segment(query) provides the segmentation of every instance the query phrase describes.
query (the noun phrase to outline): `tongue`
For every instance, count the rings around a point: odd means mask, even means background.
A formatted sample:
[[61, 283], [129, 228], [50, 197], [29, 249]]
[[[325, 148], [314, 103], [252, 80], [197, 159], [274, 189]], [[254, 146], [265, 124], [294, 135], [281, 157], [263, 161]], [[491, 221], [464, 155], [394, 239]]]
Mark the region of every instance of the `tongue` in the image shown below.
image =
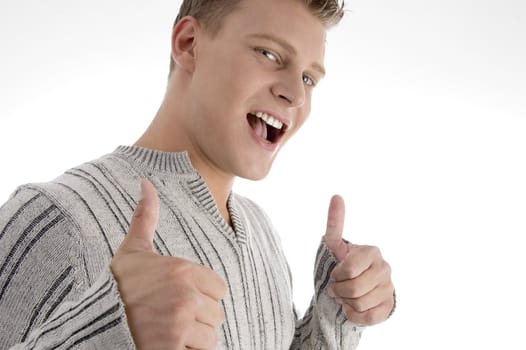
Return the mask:
[[267, 139], [267, 127], [265, 122], [259, 118], [255, 117], [254, 118], [250, 118], [250, 123], [256, 134], [261, 138], [265, 140]]

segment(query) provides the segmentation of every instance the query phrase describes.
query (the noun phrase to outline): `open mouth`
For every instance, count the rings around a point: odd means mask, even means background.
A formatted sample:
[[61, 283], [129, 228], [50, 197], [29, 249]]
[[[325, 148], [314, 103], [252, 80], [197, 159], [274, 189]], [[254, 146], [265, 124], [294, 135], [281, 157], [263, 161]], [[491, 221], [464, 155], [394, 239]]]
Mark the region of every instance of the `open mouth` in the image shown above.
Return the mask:
[[247, 119], [249, 124], [257, 135], [263, 140], [269, 144], [273, 144], [277, 143], [285, 132], [287, 126], [280, 121], [271, 116], [266, 113], [262, 112], [258, 112], [256, 113], [247, 113]]

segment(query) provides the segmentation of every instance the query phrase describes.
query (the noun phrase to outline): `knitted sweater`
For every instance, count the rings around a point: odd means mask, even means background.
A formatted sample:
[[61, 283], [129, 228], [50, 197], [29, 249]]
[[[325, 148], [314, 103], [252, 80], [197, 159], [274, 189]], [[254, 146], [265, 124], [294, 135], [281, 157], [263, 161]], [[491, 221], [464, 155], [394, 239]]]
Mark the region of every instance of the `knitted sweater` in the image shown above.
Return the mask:
[[157, 189], [160, 200], [160, 217], [154, 240], [154, 247], [159, 254], [184, 258], [211, 268], [226, 281], [229, 290], [221, 303], [225, 313], [225, 321], [218, 331], [218, 349], [356, 349], [363, 329], [347, 321], [340, 307], [326, 293], [330, 272], [337, 262], [328, 248], [322, 243], [317, 253], [314, 272], [315, 294], [305, 315], [300, 319], [293, 305], [291, 276], [278, 236], [263, 210], [248, 199], [233, 193], [229, 196], [228, 207], [232, 221], [232, 228], [223, 219], [203, 179], [192, 166], [187, 153], [170, 153], [129, 146], [120, 146], [114, 152], [70, 170], [49, 183], [29, 184], [19, 187], [0, 209], [0, 348], [27, 349], [135, 349], [127, 323], [125, 309], [109, 265], [127, 230], [139, 196], [139, 180], [144, 177], [149, 179]]

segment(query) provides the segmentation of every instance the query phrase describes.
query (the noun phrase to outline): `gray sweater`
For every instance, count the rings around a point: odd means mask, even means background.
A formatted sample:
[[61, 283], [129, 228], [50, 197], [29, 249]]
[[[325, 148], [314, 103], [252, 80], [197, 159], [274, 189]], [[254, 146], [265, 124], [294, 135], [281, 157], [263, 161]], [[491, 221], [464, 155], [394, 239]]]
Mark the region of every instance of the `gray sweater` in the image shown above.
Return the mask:
[[278, 236], [265, 213], [252, 201], [232, 193], [227, 201], [233, 227], [224, 221], [204, 181], [192, 166], [187, 154], [162, 152], [136, 147], [120, 146], [114, 152], [70, 170], [51, 182], [20, 186], [0, 209], [0, 349], [135, 349], [127, 323], [125, 309], [108, 264], [125, 235], [139, 195], [139, 180], [145, 176], [155, 185], [160, 199], [160, 217], [154, 240], [154, 247], [159, 254], [184, 258], [214, 269], [227, 282], [228, 292], [222, 303], [227, 318], [219, 330], [219, 349], [356, 349], [363, 329], [347, 321], [340, 307], [326, 293], [330, 272], [337, 262], [322, 242], [316, 256], [314, 273], [315, 295], [303, 318], [299, 318], [293, 304], [291, 276]]

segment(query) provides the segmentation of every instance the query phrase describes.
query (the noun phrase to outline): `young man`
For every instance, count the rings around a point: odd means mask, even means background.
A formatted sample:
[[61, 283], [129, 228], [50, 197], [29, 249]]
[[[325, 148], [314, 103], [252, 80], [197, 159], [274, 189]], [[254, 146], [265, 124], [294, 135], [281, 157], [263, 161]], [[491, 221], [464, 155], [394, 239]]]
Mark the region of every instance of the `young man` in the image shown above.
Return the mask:
[[165, 98], [151, 125], [133, 146], [119, 146], [114, 152], [70, 170], [50, 183], [22, 185], [0, 209], [0, 347], [20, 349], [47, 348], [154, 349], [355, 349], [364, 326], [384, 321], [394, 309], [394, 292], [389, 266], [375, 247], [353, 245], [342, 239], [344, 209], [342, 199], [336, 195], [330, 203], [326, 232], [316, 255], [315, 290], [311, 306], [300, 320], [291, 300], [291, 277], [277, 234], [265, 214], [255, 203], [232, 192], [235, 176], [258, 180], [266, 176], [277, 153], [309, 116], [312, 89], [323, 76], [325, 30], [342, 18], [342, 6], [335, 0], [195, 0], [184, 2], [172, 35], [172, 65]]

